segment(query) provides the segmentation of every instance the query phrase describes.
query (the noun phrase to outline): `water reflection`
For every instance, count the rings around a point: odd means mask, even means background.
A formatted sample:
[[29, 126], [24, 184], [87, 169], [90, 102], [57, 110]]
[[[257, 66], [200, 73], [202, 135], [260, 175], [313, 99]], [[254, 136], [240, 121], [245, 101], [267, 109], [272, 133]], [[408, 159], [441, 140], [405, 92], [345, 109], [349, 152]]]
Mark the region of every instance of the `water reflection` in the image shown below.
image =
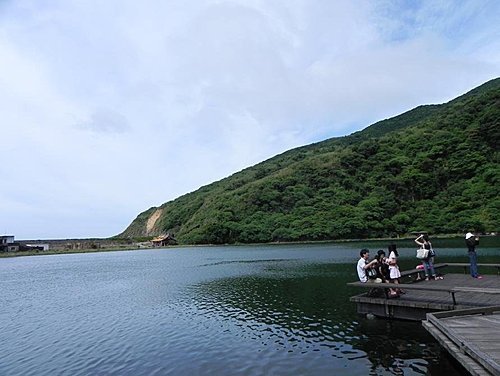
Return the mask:
[[247, 339], [258, 340], [263, 344], [278, 350], [301, 354], [318, 353], [322, 356], [330, 356], [343, 364], [362, 360], [370, 362], [370, 374], [441, 374], [450, 370], [456, 375], [456, 369], [440, 351], [439, 346], [418, 323], [361, 318], [355, 312], [355, 305], [348, 301], [354, 290], [345, 285], [352, 277], [351, 271], [352, 265], [338, 264], [303, 264], [299, 266], [291, 266], [285, 261], [274, 260], [267, 263], [260, 273], [203, 282], [190, 287], [190, 292], [200, 313], [213, 319], [230, 321], [240, 328], [239, 335]]
[[[0, 264], [0, 331], [1, 375], [34, 375], [39, 376], [59, 374], [84, 375], [184, 375], [188, 374], [241, 375], [380, 375], [459, 374], [431, 337], [418, 323], [366, 319], [357, 315], [349, 297], [360, 292], [345, 284], [357, 277], [354, 266], [359, 250], [351, 248], [299, 245], [292, 247], [213, 247], [158, 251], [137, 251], [4, 259]], [[413, 250], [412, 257], [401, 261], [414, 264]]]

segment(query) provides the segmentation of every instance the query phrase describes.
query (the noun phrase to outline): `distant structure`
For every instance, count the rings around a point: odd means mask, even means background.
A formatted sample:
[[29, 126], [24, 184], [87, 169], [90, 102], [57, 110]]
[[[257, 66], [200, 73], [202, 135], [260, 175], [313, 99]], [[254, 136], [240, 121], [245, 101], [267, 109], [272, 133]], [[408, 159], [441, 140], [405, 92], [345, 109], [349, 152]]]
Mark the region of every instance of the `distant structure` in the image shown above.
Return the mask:
[[153, 247], [163, 247], [165, 246], [177, 244], [177, 241], [171, 235], [167, 233], [166, 235], [161, 235], [156, 237], [151, 240], [151, 243]]
[[12, 235], [3, 235], [5, 236], [0, 236], [0, 252], [15, 252], [19, 251], [20, 247], [20, 244], [15, 242], [15, 237]]
[[45, 251], [49, 250], [49, 244], [23, 244], [15, 241], [15, 237], [12, 235], [4, 235], [0, 237], [0, 252], [7, 252], [30, 251]]
[[50, 247], [49, 244], [45, 243], [35, 243], [31, 244], [26, 244], [26, 248], [27, 247], [30, 249], [44, 251], [48, 251]]

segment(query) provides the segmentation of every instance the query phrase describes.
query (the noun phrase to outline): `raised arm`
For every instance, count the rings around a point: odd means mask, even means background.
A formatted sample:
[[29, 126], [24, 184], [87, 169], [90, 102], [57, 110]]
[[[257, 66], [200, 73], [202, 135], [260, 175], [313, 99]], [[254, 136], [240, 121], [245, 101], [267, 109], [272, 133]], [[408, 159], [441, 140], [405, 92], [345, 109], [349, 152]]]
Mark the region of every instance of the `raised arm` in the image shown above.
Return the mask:
[[373, 260], [363, 266], [363, 267], [365, 270], [374, 267], [372, 266], [378, 262], [376, 259], [373, 259]]
[[415, 239], [415, 243], [419, 245], [419, 246], [423, 246], [424, 244], [425, 243], [418, 240], [422, 239], [423, 235], [422, 234], [420, 235]]

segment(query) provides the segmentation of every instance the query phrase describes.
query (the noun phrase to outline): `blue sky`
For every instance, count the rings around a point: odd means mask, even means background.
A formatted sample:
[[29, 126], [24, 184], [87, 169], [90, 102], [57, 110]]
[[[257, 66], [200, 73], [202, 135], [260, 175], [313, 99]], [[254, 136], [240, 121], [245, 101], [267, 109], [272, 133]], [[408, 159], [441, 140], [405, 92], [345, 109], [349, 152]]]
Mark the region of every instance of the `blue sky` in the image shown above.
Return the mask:
[[0, 233], [14, 234], [19, 239], [106, 237], [120, 233], [142, 210], [156, 206], [297, 146], [352, 133], [382, 119], [392, 117], [421, 104], [442, 103], [500, 75], [500, 1], [327, 1], [301, 0], [112, 1], [4, 1], [0, 1], [0, 100], [2, 152], [0, 196]]

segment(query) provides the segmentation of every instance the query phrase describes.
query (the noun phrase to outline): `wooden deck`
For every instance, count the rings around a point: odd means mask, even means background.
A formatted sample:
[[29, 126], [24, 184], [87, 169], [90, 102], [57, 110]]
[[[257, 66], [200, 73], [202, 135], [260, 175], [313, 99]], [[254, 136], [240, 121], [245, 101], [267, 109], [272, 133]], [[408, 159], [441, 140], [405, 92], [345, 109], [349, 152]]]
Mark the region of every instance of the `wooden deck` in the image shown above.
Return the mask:
[[[446, 266], [455, 267], [459, 267], [463, 268], [463, 270], [464, 274], [468, 274], [470, 265], [469, 263], [447, 263]], [[478, 263], [477, 265], [479, 269], [479, 270], [483, 270], [483, 268], [496, 268], [497, 272], [497, 275], [500, 275], [500, 264], [493, 264], [489, 263], [489, 264]]]
[[[358, 313], [365, 314], [371, 314], [382, 317], [412, 320], [425, 320], [427, 313], [479, 307], [500, 306], [500, 276], [494, 275], [487, 275], [482, 279], [475, 279], [465, 274], [445, 274], [444, 280], [421, 281], [401, 285], [406, 293], [398, 298], [388, 299], [382, 294], [378, 297], [369, 296], [369, 294], [365, 293], [351, 297], [349, 301], [356, 302]], [[389, 284], [378, 284], [366, 283], [362, 287], [380, 287], [387, 288]], [[360, 284], [352, 283], [351, 285], [360, 286]]]
[[471, 375], [500, 375], [500, 306], [495, 307], [467, 309], [436, 313], [429, 313], [426, 320], [422, 324], [450, 354], [456, 358], [466, 369]]
[[[399, 284], [407, 292], [398, 298], [388, 299], [383, 292], [394, 284], [382, 284], [353, 282], [348, 285], [365, 288], [369, 292], [351, 297], [351, 301], [357, 304], [358, 313], [369, 314], [382, 317], [412, 320], [423, 320], [422, 324], [452, 356], [456, 358], [471, 375], [489, 375], [500, 376], [500, 275], [484, 275], [482, 279], [475, 279], [466, 274], [468, 264], [441, 264], [440, 270], [449, 269], [446, 267], [464, 267], [464, 274], [444, 274], [444, 280], [416, 281], [417, 272], [413, 271], [402, 272], [404, 278], [412, 283]], [[495, 267], [500, 271], [498, 263], [481, 266]], [[377, 291], [383, 293], [378, 297], [371, 296]]]

